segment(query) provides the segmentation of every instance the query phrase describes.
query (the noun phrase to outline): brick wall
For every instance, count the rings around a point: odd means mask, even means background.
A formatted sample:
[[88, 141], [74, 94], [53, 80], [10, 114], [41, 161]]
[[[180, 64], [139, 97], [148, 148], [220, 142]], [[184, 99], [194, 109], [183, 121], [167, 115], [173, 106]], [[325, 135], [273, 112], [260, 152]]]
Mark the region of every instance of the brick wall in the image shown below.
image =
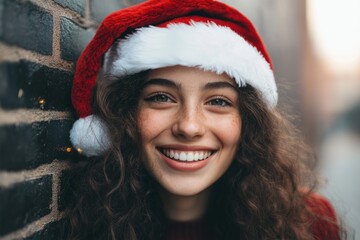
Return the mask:
[[15, 239], [59, 239], [58, 234], [67, 204], [70, 200], [66, 193], [69, 186], [67, 181], [71, 171], [76, 171], [77, 165], [83, 162], [82, 158], [71, 146], [69, 139], [69, 130], [72, 125], [75, 115], [71, 105], [70, 92], [76, 60], [84, 47], [93, 35], [100, 21], [110, 12], [142, 1], [118, 0], [0, 0], [0, 239], [6, 240]]

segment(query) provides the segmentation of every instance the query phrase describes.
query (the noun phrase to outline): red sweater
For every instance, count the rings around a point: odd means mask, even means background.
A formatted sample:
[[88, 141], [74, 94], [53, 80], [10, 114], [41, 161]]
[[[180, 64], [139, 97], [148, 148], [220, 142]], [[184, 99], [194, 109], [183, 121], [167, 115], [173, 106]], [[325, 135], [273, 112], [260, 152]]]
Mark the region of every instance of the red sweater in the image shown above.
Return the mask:
[[[315, 218], [311, 225], [312, 232], [313, 232], [316, 240], [340, 240], [340, 235], [339, 228], [335, 211], [329, 201], [322, 196], [317, 194], [312, 194], [307, 200], [306, 198], [306, 203], [313, 213]], [[327, 221], [323, 219], [329, 219]]]
[[[315, 217], [311, 224], [311, 228], [315, 238], [315, 240], [340, 240], [339, 228], [338, 228], [336, 215], [334, 210], [329, 202], [323, 197], [317, 194], [312, 194], [306, 201], [307, 206], [310, 207], [311, 211], [313, 212]], [[197, 220], [199, 221], [187, 222], [183, 222], [169, 221], [169, 226], [165, 240], [214, 240], [212, 237], [206, 220]], [[329, 219], [330, 221], [323, 220], [325, 218]]]

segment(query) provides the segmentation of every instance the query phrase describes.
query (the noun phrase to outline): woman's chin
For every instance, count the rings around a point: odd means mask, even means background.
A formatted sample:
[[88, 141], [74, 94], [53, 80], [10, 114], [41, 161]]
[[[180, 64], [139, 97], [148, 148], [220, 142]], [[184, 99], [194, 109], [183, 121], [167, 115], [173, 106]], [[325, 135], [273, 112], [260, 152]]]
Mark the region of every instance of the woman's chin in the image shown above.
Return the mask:
[[178, 184], [169, 186], [162, 186], [162, 189], [168, 194], [180, 197], [187, 197], [198, 196], [205, 192], [208, 188], [208, 186], [196, 186], [196, 183], [195, 185], [193, 184], [186, 183], [182, 184]]

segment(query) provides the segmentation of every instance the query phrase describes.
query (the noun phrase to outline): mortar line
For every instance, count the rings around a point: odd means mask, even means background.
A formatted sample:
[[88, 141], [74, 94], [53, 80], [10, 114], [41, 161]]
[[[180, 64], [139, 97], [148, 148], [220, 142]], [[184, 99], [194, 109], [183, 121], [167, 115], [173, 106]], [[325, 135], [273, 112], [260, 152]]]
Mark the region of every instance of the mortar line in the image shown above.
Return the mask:
[[57, 15], [66, 17], [73, 20], [81, 26], [81, 27], [86, 28], [95, 27], [95, 28], [99, 25], [94, 21], [90, 19], [86, 19], [86, 15], [83, 17], [78, 13], [53, 1], [54, 0], [48, 1], [50, 0], [29, 0], [29, 1], [38, 6], [52, 13], [53, 14], [57, 14]]
[[60, 15], [56, 13], [58, 12], [53, 12], [53, 35], [52, 39], [53, 57], [58, 60], [61, 60], [61, 24]]
[[0, 108], [0, 126], [9, 125], [27, 124], [37, 122], [41, 122], [55, 120], [71, 120], [72, 118], [71, 113], [68, 111], [51, 111], [53, 110], [46, 111], [38, 109], [24, 109], [8, 110], [4, 110]]
[[34, 169], [28, 170], [23, 170], [14, 172], [6, 171], [0, 171], [0, 187], [7, 188], [15, 184], [27, 181], [38, 179], [44, 176], [49, 175], [53, 175], [64, 170], [66, 170], [72, 168], [69, 162], [65, 161], [54, 160], [52, 163], [42, 165]]
[[65, 213], [64, 212], [55, 214], [51, 212], [49, 214], [31, 223], [30, 223], [21, 229], [18, 230], [10, 233], [9, 234], [2, 237], [1, 240], [18, 240], [23, 239], [30, 236], [35, 233], [44, 229], [45, 225], [52, 222], [57, 221], [65, 217]]
[[82, 20], [80, 20], [82, 18], [80, 14], [71, 10], [71, 9], [65, 7], [55, 2], [53, 1], [55, 0], [28, 0], [31, 2], [35, 5], [39, 6], [40, 8], [44, 9], [53, 14], [59, 13], [58, 14], [74, 20], [78, 20], [80, 22], [82, 22]]
[[86, 0], [85, 11], [85, 17], [86, 21], [90, 21], [88, 22], [92, 21], [91, 16], [91, 5], [90, 0]]
[[58, 200], [60, 188], [60, 179], [61, 173], [63, 170], [64, 169], [59, 169], [59, 171], [57, 171], [53, 174], [52, 179], [53, 179], [52, 184], [52, 197], [51, 210], [54, 215], [59, 215], [58, 206]]
[[28, 60], [32, 62], [40, 64], [51, 68], [55, 68], [66, 71], [71, 72], [75, 71], [74, 70], [74, 63], [60, 59], [57, 59], [52, 56], [42, 55], [38, 53], [15, 46], [12, 46], [2, 42], [0, 42], [0, 52], [3, 54], [0, 54], [0, 63], [3, 62], [18, 62], [21, 60]]

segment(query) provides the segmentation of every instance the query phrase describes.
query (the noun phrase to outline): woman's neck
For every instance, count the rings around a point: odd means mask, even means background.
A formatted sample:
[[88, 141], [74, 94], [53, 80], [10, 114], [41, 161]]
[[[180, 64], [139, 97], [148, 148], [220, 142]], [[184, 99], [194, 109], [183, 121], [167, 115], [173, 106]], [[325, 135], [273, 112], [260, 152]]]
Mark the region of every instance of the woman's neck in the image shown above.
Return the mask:
[[191, 221], [199, 219], [205, 214], [210, 196], [210, 188], [196, 195], [190, 196], [183, 196], [175, 195], [163, 189], [160, 190], [160, 194], [163, 202], [165, 214], [169, 219], [177, 221]]

